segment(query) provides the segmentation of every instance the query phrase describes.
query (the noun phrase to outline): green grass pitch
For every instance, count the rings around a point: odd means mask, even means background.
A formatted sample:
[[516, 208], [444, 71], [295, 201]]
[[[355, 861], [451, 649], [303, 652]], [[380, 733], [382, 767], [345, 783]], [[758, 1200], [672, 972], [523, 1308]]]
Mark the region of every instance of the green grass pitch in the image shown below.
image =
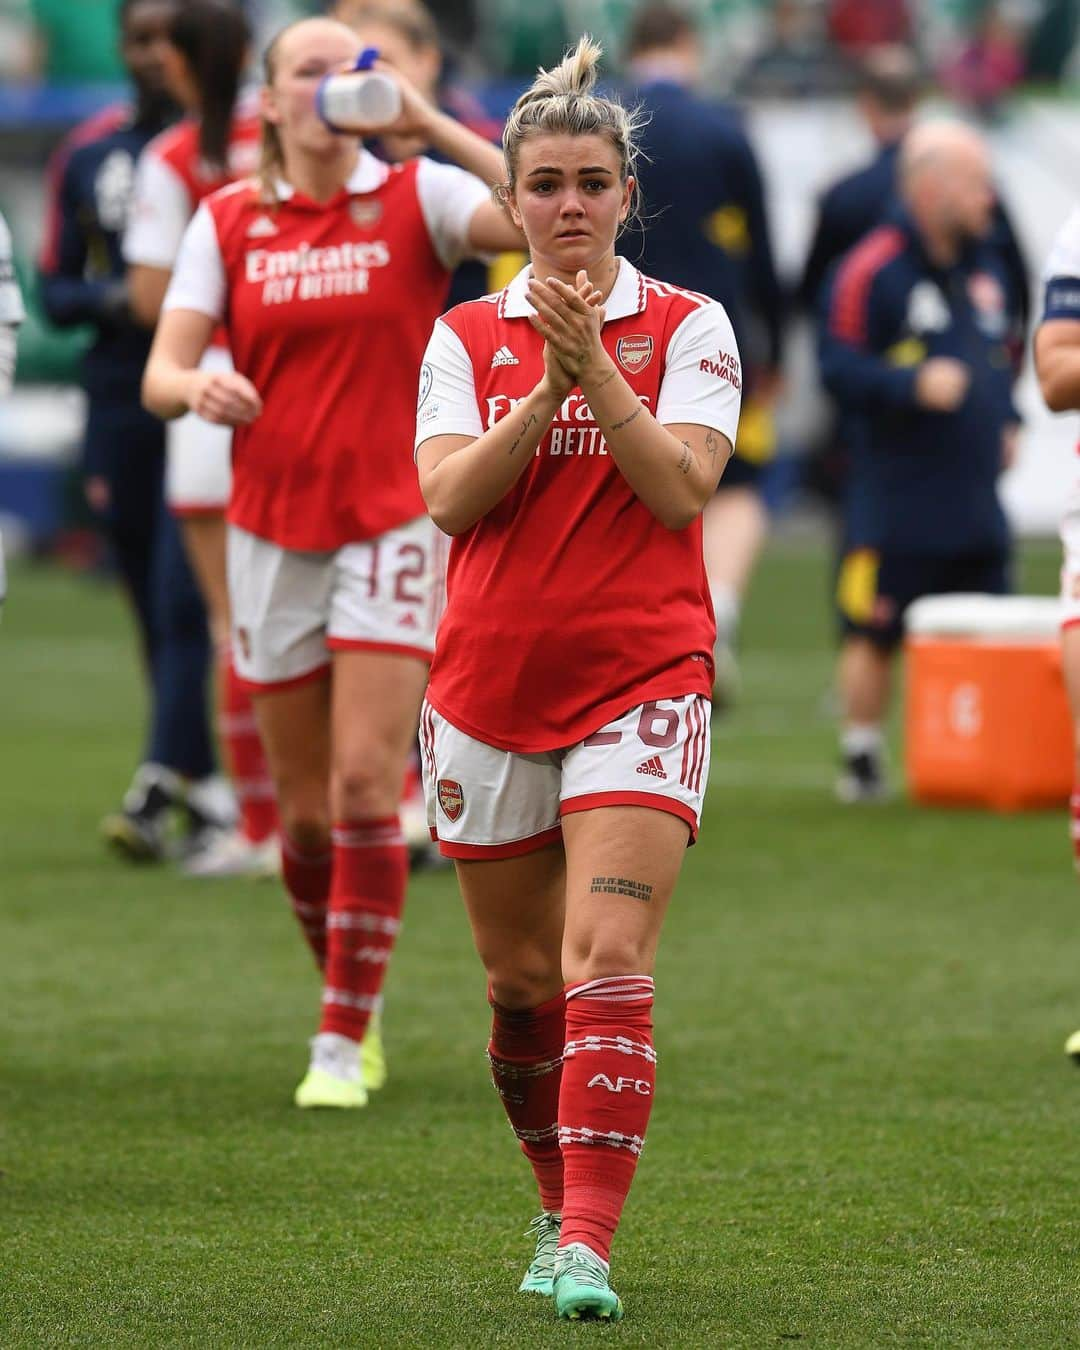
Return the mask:
[[[703, 842], [689, 854], [656, 972], [659, 1091], [645, 1153], [615, 1251], [614, 1278], [628, 1311], [620, 1327], [558, 1325], [546, 1301], [516, 1296], [535, 1195], [486, 1076], [484, 987], [450, 875], [416, 880], [386, 994], [391, 1083], [363, 1114], [300, 1114], [289, 1105], [316, 1016], [317, 982], [274, 884], [187, 882], [164, 870], [133, 870], [105, 856], [95, 835], [98, 817], [118, 799], [136, 753], [140, 700], [124, 612], [112, 588], [29, 567], [16, 568], [0, 637], [0, 1345], [554, 1347], [595, 1341], [628, 1346], [1080, 1346], [1080, 1076], [1062, 1055], [1063, 1038], [1080, 1024], [1080, 928], [1063, 813], [1011, 817], [915, 810], [903, 802], [855, 813], [831, 802], [834, 735], [823, 705], [831, 664], [823, 548], [789, 543], [772, 547], [755, 582], [744, 630], [744, 702], [717, 730]], [[1024, 553], [1024, 587], [1052, 592], [1057, 550], [1045, 544]]]

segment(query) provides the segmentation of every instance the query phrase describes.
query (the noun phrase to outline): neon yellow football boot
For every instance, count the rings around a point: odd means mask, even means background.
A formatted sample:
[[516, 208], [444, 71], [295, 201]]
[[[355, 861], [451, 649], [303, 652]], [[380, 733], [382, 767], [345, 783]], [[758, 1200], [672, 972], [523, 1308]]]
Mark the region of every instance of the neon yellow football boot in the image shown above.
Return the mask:
[[359, 1061], [362, 1083], [368, 1092], [378, 1091], [384, 1086], [387, 1078], [387, 1068], [384, 1048], [381, 1033], [381, 1014], [376, 1012], [371, 1014], [364, 1037], [359, 1050]]
[[307, 1074], [295, 1091], [294, 1102], [300, 1108], [324, 1108], [352, 1109], [366, 1107], [368, 1096], [361, 1074], [357, 1042], [351, 1039], [334, 1033], [318, 1033], [311, 1042], [311, 1060]]

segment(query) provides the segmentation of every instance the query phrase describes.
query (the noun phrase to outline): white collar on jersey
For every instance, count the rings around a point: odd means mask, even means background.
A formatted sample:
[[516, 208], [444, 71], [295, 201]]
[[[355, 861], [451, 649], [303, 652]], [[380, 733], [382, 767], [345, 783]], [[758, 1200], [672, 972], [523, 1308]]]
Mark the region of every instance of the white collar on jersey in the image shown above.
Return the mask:
[[[361, 194], [375, 191], [386, 179], [390, 171], [388, 165], [378, 159], [364, 147], [360, 147], [359, 157], [356, 165], [345, 185], [346, 190], [351, 194]], [[277, 199], [282, 201], [291, 198], [294, 193], [294, 186], [279, 178], [276, 182]]]
[[[642, 312], [645, 308], [646, 296], [643, 276], [626, 258], [618, 257], [619, 269], [614, 285], [604, 305], [606, 321], [625, 318]], [[528, 298], [527, 283], [533, 272], [529, 263], [511, 280], [499, 299], [499, 317], [526, 317], [535, 311]]]

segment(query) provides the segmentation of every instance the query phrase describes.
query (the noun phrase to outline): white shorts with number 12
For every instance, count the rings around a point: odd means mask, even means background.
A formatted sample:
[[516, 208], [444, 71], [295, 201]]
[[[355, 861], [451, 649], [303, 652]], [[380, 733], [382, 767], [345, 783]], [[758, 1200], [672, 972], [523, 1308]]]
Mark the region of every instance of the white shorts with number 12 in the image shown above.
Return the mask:
[[268, 688], [289, 687], [326, 674], [332, 651], [369, 650], [409, 655], [430, 662], [436, 628], [445, 600], [445, 574], [448, 540], [425, 515], [374, 538], [327, 552], [302, 552], [285, 549], [235, 526], [229, 525], [227, 564], [232, 625], [233, 658], [239, 675], [249, 683]]

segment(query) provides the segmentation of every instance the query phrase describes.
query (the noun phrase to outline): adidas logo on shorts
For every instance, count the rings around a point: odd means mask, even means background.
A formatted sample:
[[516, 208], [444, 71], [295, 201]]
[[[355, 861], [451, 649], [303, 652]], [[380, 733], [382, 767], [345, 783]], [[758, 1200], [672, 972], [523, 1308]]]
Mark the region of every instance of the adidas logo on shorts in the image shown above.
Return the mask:
[[637, 766], [636, 772], [640, 774], [652, 776], [663, 779], [667, 778], [660, 755], [655, 755]]
[[491, 369], [501, 366], [506, 366], [519, 364], [519, 359], [512, 353], [508, 347], [504, 345], [499, 348], [494, 355], [491, 362]]

